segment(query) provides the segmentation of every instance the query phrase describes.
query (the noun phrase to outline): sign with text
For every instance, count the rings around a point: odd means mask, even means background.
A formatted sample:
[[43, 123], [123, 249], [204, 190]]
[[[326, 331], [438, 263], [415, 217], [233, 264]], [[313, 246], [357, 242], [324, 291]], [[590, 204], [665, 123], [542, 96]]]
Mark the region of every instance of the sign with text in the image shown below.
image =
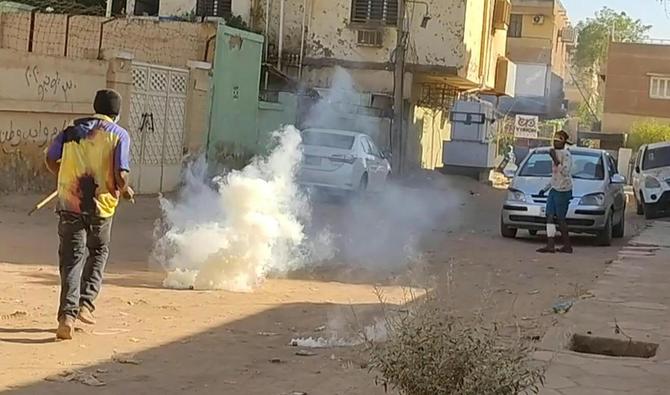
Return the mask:
[[539, 116], [523, 115], [516, 115], [515, 120], [514, 136], [517, 138], [537, 139], [539, 132]]

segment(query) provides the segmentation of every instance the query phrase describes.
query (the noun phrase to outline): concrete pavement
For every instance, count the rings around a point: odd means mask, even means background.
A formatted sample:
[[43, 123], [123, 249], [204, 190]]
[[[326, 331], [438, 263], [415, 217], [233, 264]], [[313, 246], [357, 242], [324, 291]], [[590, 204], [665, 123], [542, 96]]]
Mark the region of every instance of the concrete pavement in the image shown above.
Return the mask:
[[[585, 299], [577, 301], [572, 310], [560, 319], [558, 325], [547, 333], [535, 358], [549, 363], [546, 386], [541, 394], [547, 395], [652, 394], [670, 394], [670, 269], [670, 222], [654, 222], [619, 252], [619, 257], [608, 268]], [[586, 336], [578, 340], [581, 350], [609, 354], [653, 353], [656, 343], [658, 347], [654, 357], [649, 358], [615, 357], [574, 352], [569, 350], [575, 347], [574, 334]]]

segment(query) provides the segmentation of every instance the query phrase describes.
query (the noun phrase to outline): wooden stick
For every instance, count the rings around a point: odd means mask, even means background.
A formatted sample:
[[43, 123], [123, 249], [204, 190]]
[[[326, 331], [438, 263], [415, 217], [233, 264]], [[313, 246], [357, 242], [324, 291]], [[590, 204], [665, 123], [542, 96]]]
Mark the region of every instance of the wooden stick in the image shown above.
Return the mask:
[[30, 216], [34, 213], [39, 210], [45, 206], [55, 198], [57, 197], [58, 193], [58, 191], [54, 191], [54, 192], [35, 205], [35, 207], [27, 214]]

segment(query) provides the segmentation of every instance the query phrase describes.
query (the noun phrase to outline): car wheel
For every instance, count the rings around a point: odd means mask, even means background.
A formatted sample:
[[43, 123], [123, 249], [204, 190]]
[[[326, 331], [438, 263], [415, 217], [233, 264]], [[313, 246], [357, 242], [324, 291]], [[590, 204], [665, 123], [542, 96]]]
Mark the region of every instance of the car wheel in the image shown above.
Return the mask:
[[601, 246], [610, 246], [612, 242], [613, 234], [613, 228], [612, 224], [613, 214], [610, 214], [603, 229], [597, 234], [597, 244]]
[[613, 227], [613, 237], [619, 239], [624, 237], [625, 233], [625, 221], [626, 211], [625, 206], [621, 214], [622, 216], [620, 221], [617, 225]]
[[656, 206], [651, 204], [644, 204], [644, 214], [646, 219], [649, 220], [655, 219], [659, 217], [658, 210]]
[[643, 201], [642, 197], [642, 193], [640, 192], [639, 194], [635, 194], [636, 207], [636, 211], [637, 215], [643, 215], [644, 213], [644, 207], [642, 201]]
[[537, 230], [529, 230], [529, 234], [534, 237], [535, 236], [537, 236], [538, 232]]
[[512, 239], [516, 237], [518, 230], [515, 228], [513, 228], [506, 226], [503, 222], [501, 217], [500, 228], [501, 226], [501, 233], [502, 237], [507, 238], [512, 238]]

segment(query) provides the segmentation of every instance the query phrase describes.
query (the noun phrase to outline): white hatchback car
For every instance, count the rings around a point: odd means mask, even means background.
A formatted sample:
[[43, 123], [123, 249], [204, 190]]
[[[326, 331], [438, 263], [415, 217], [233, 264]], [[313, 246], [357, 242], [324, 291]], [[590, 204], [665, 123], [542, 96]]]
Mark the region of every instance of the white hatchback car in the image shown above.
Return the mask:
[[657, 218], [662, 214], [670, 211], [670, 142], [650, 144], [642, 146], [638, 152], [636, 157], [635, 166], [632, 179], [638, 214], [643, 214], [649, 219]]
[[340, 130], [310, 128], [302, 131], [303, 160], [297, 181], [304, 186], [328, 190], [357, 192], [367, 190], [378, 191], [382, 190], [391, 171], [391, 167], [386, 155], [379, 150], [370, 137], [365, 134], [357, 132]]

